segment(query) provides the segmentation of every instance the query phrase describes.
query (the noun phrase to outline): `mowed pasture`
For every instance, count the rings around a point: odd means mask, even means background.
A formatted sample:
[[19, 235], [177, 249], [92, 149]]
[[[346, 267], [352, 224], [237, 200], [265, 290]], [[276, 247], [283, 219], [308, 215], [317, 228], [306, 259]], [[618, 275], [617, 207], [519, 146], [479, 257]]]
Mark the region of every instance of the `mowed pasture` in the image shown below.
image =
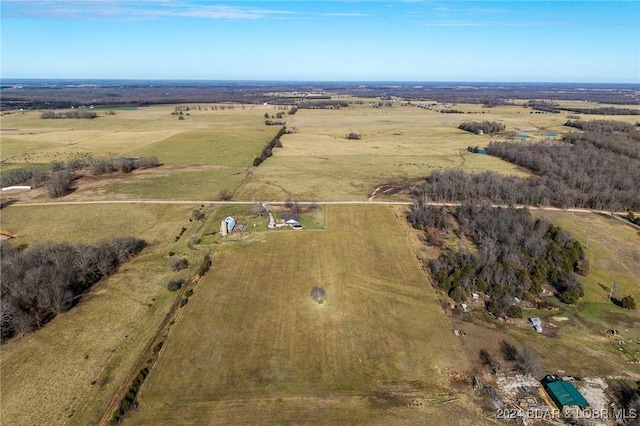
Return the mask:
[[[238, 191], [238, 198], [250, 198], [255, 194], [263, 194], [266, 199], [309, 199], [330, 200], [365, 199], [382, 183], [393, 182], [408, 185], [436, 170], [456, 168], [471, 172], [493, 170], [501, 173], [528, 176], [528, 173], [511, 164], [491, 156], [467, 153], [468, 146], [485, 146], [493, 139], [500, 139], [502, 136], [476, 135], [456, 128], [464, 121], [499, 121], [507, 126], [506, 132], [534, 128], [543, 131], [565, 132], [570, 130], [561, 125], [567, 120], [565, 114], [529, 114], [530, 109], [514, 106], [489, 109], [473, 105], [456, 105], [452, 107], [465, 113], [447, 114], [414, 106], [401, 106], [398, 101], [394, 107], [373, 108], [368, 103], [338, 110], [315, 110], [301, 109], [293, 116], [287, 116], [288, 128], [296, 128], [298, 132], [282, 136], [283, 148], [274, 150], [275, 154], [253, 172]], [[361, 140], [349, 140], [346, 136], [352, 132], [360, 134]]]
[[[272, 423], [314, 424], [341, 423], [388, 423], [425, 421], [426, 412], [445, 420], [448, 413], [459, 412], [461, 419], [473, 420], [475, 413], [466, 403], [466, 397], [445, 406], [441, 403], [459, 397], [449, 386], [447, 368], [465, 370], [466, 359], [433, 290], [410, 249], [391, 210], [383, 206], [328, 206], [326, 230], [288, 231], [259, 233], [243, 240], [223, 243], [214, 256], [212, 269], [199, 283], [169, 335], [158, 361], [141, 390], [138, 409], [132, 412], [125, 424], [249, 424]], [[310, 296], [312, 286], [322, 286], [326, 291], [326, 301], [319, 305]]]
[[[183, 120], [172, 114], [176, 106], [157, 106], [115, 110], [115, 115], [108, 115], [98, 110], [98, 117], [93, 119], [42, 119], [39, 112], [16, 112], [3, 116], [1, 138], [3, 167], [47, 165], [52, 161], [64, 161], [71, 158], [90, 156], [110, 158], [156, 156], [163, 165], [156, 169], [135, 171], [130, 174], [116, 173], [108, 176], [82, 178], [75, 182], [78, 190], [68, 196], [68, 200], [128, 198], [215, 199], [221, 189], [232, 191], [240, 184], [253, 160], [278, 131], [279, 126], [264, 126], [264, 112], [275, 113], [274, 107], [234, 105], [232, 109], [228, 106], [197, 105], [182, 113]], [[38, 197], [45, 201], [46, 195], [42, 192]]]
[[[150, 337], [154, 334], [177, 296], [164, 287], [170, 278], [185, 277], [188, 271], [172, 272], [167, 263], [169, 250], [185, 256], [195, 265], [202, 260], [202, 254], [188, 250], [186, 242], [199, 224], [189, 222], [191, 211], [198, 206], [138, 205], [104, 205], [58, 206], [46, 205], [38, 207], [12, 206], [1, 210], [2, 229], [18, 234], [13, 244], [33, 244], [44, 241], [93, 243], [98, 240], [112, 236], [129, 235], [145, 239], [150, 245], [133, 259], [121, 266], [118, 272], [93, 286], [72, 309], [56, 317], [39, 330], [3, 343], [0, 362], [2, 411], [0, 423], [4, 425], [47, 424], [96, 424], [117, 388], [123, 381]], [[178, 242], [174, 241], [183, 226], [188, 229]]]

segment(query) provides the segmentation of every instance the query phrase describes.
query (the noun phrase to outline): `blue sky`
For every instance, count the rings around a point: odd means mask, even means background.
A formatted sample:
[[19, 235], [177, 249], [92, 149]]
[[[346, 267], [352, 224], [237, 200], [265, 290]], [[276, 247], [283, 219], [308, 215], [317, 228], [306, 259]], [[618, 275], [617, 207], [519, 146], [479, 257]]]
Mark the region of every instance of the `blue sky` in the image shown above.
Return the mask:
[[289, 1], [105, 0], [1, 0], [1, 78], [205, 79], [245, 80], [435, 81], [574, 82], [640, 83], [640, 1], [584, 1], [466, 1]]

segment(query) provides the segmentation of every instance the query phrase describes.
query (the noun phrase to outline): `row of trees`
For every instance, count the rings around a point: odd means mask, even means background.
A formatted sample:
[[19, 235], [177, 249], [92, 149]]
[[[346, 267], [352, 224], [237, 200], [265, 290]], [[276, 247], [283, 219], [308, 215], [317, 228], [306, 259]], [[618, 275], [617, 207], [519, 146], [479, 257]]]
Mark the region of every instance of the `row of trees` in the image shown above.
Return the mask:
[[21, 168], [4, 172], [1, 176], [1, 186], [4, 187], [16, 185], [27, 185], [36, 188], [44, 185], [47, 192], [51, 198], [63, 196], [70, 192], [72, 183], [74, 177], [71, 171], [65, 170], [61, 170], [53, 171], [49, 174], [34, 168]]
[[450, 219], [444, 207], [415, 203], [407, 217], [414, 227], [425, 230], [428, 235], [436, 231], [445, 231], [454, 227], [457, 221], [460, 231], [476, 246], [474, 251], [461, 247], [457, 249], [445, 248], [439, 258], [430, 260], [429, 267], [438, 286], [455, 300], [461, 302], [467, 299], [472, 291], [484, 292], [492, 298], [487, 308], [497, 316], [504, 315], [513, 303], [514, 297], [523, 298], [541, 293], [543, 285], [548, 283], [555, 287], [561, 300], [566, 303], [574, 303], [585, 294], [575, 272], [588, 273], [589, 265], [581, 245], [567, 232], [542, 219], [534, 219], [527, 209], [503, 208], [493, 208], [486, 205], [482, 206], [466, 205], [455, 208]]
[[22, 168], [5, 171], [4, 170], [0, 176], [0, 183], [2, 187], [17, 185], [28, 185], [32, 187], [38, 187], [43, 185], [47, 178], [47, 174], [41, 170], [31, 167], [27, 168]]
[[535, 110], [551, 113], [560, 113], [563, 111], [567, 111], [575, 113], [591, 115], [640, 115], [640, 110], [632, 108], [618, 107], [581, 108], [569, 106], [561, 106], [552, 101], [540, 100], [532, 100], [527, 103], [527, 106]]
[[52, 111], [45, 111], [41, 113], [41, 119], [66, 119], [70, 118], [79, 119], [92, 119], [97, 117], [98, 115], [95, 111], [80, 110], [73, 110], [69, 111], [58, 112]]
[[581, 114], [612, 115], [640, 115], [640, 110], [632, 108], [618, 107], [610, 107], [588, 108], [578, 108], [573, 107], [569, 108], [563, 108], [561, 109]]
[[44, 185], [47, 192], [52, 198], [64, 196], [72, 190], [72, 182], [76, 177], [74, 171], [83, 170], [94, 175], [100, 175], [120, 171], [128, 173], [136, 169], [156, 167], [161, 164], [156, 157], [132, 158], [117, 158], [117, 159], [90, 156], [83, 158], [78, 158], [64, 161], [51, 161], [49, 174], [34, 168], [21, 168], [2, 173], [1, 182], [2, 187], [17, 185], [28, 185], [35, 188]]
[[505, 126], [502, 124], [497, 122], [484, 121], [480, 122], [463, 122], [457, 127], [462, 130], [477, 134], [481, 133], [488, 134], [492, 134], [499, 133], [505, 130]]
[[59, 161], [51, 161], [50, 168], [52, 172], [63, 170], [71, 171], [72, 172], [83, 169], [93, 175], [99, 175], [111, 173], [117, 171], [128, 173], [136, 169], [143, 169], [156, 167], [161, 165], [156, 156], [135, 158], [113, 158], [86, 156], [87, 157], [71, 159], [65, 162]]
[[105, 240], [93, 245], [43, 242], [35, 244], [30, 248], [20, 247], [13, 247], [6, 241], [1, 242], [0, 276], [2, 295], [0, 306], [0, 327], [2, 340], [31, 331], [40, 327], [58, 314], [71, 308], [78, 300], [81, 294], [102, 278], [113, 274], [121, 263], [125, 262], [144, 248], [147, 243], [143, 240], [131, 237], [119, 237]]
[[597, 120], [591, 121], [573, 120], [568, 120], [564, 125], [586, 131], [582, 134], [578, 133], [572, 133], [565, 136], [563, 140], [572, 144], [585, 143], [633, 158], [640, 159], [640, 129], [636, 126], [624, 122], [609, 120]]
[[255, 167], [259, 166], [263, 162], [269, 157], [273, 155], [273, 148], [278, 147], [282, 148], [282, 142], [280, 141], [280, 137], [287, 132], [286, 127], [282, 127], [275, 137], [264, 147], [262, 152], [261, 152], [260, 156], [254, 158], [253, 165]]
[[299, 103], [298, 106], [299, 109], [338, 109], [345, 108], [349, 107], [349, 102], [342, 100], [333, 100], [330, 96], [325, 98], [317, 97], [313, 100], [305, 100]]
[[526, 179], [487, 172], [472, 175], [456, 170], [434, 171], [421, 186], [414, 188], [414, 195], [426, 201], [488, 202], [506, 204], [520, 204], [544, 206], [551, 205], [563, 208], [574, 207], [616, 211], [640, 209], [640, 159], [638, 155], [640, 143], [636, 132], [604, 131], [587, 130], [582, 133], [573, 133], [565, 136], [564, 143], [539, 142], [526, 144], [515, 142], [491, 142], [487, 149], [488, 153], [528, 169], [535, 173], [537, 177]]

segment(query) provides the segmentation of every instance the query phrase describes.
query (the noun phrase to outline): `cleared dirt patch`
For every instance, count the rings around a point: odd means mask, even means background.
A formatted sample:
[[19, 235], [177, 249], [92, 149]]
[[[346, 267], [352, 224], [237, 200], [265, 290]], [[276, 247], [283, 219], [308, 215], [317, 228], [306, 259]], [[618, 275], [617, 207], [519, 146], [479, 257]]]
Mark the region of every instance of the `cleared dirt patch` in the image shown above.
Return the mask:
[[377, 198], [382, 198], [387, 197], [398, 194], [402, 192], [406, 192], [410, 189], [411, 185], [411, 181], [402, 181], [398, 182], [388, 182], [383, 184], [379, 186], [369, 195], [368, 200], [372, 201]]

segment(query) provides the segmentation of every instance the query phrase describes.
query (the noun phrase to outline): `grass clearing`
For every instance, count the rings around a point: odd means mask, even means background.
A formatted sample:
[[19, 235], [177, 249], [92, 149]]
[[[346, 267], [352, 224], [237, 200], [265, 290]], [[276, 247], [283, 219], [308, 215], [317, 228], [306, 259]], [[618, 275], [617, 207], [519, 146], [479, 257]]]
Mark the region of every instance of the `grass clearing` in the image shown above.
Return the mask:
[[[381, 206], [331, 206], [327, 211], [327, 229], [318, 231], [269, 232], [222, 244], [214, 256], [212, 269], [199, 284], [179, 320], [172, 330], [159, 360], [142, 388], [140, 408], [129, 420], [128, 424], [173, 424], [177, 421], [236, 423], [264, 417], [263, 407], [275, 416], [272, 421], [316, 422], [318, 412], [328, 413], [330, 419], [346, 418], [362, 421], [376, 413], [392, 417], [399, 414], [373, 408], [368, 398], [377, 392], [406, 393], [440, 401], [448, 394], [446, 368], [464, 369], [466, 362], [450, 329], [441, 325], [445, 319], [434, 291], [427, 283], [389, 208]], [[313, 285], [325, 287], [326, 303], [318, 304], [308, 295]], [[403, 407], [396, 407], [402, 415], [423, 415], [421, 411], [406, 413]]]

